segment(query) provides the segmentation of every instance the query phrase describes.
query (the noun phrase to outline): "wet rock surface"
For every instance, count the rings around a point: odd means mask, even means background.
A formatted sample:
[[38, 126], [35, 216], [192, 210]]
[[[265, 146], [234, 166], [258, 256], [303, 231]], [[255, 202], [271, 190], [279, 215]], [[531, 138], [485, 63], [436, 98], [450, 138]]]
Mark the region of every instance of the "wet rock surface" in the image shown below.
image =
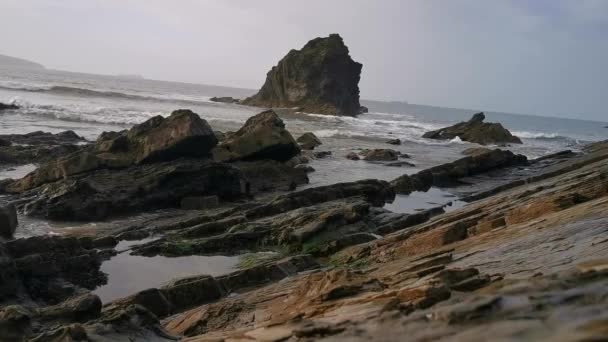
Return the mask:
[[311, 113], [354, 116], [359, 114], [361, 107], [359, 101], [359, 83], [362, 65], [352, 60], [342, 38], [337, 34], [332, 34], [328, 37], [312, 39], [300, 50], [292, 50], [275, 66], [268, 72], [265, 83], [257, 94], [240, 102], [243, 104], [262, 107], [271, 107], [286, 108], [299, 107], [300, 111]]
[[485, 117], [484, 113], [476, 113], [469, 121], [456, 124], [456, 125], [425, 133], [422, 137], [430, 139], [449, 140], [457, 137], [464, 141], [485, 145], [492, 144], [505, 144], [512, 143], [521, 144], [522, 142], [519, 138], [513, 135], [499, 123], [484, 123]]

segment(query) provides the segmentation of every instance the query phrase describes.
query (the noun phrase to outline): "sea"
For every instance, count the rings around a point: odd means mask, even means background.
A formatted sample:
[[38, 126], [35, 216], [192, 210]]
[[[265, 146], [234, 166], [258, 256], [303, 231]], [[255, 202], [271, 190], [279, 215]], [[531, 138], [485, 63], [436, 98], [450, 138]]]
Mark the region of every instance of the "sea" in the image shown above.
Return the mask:
[[[89, 140], [94, 140], [102, 131], [120, 131], [157, 115], [168, 116], [173, 110], [185, 108], [192, 110], [208, 121], [214, 130], [235, 131], [251, 116], [263, 109], [209, 101], [212, 96], [229, 96], [241, 98], [254, 94], [256, 90], [115, 76], [107, 76], [42, 69], [24, 69], [0, 67], [0, 102], [18, 104], [20, 109], [0, 112], [0, 134], [23, 133], [34, 131], [58, 132], [70, 129]], [[310, 182], [309, 187], [370, 178], [389, 180], [404, 174], [411, 174], [429, 167], [461, 158], [463, 150], [477, 145], [456, 139], [449, 141], [430, 140], [421, 137], [425, 132], [466, 120], [481, 109], [459, 109], [410, 104], [403, 102], [387, 102], [363, 100], [362, 104], [369, 108], [369, 112], [355, 117], [343, 117], [315, 114], [293, 113], [281, 115], [287, 128], [296, 137], [306, 132], [312, 132], [324, 142], [317, 150], [333, 152], [329, 157], [312, 160], [311, 165], [316, 171], [309, 174]], [[486, 112], [486, 121], [499, 122], [523, 140], [523, 144], [505, 147], [530, 158], [535, 158], [566, 149], [577, 150], [589, 142], [608, 139], [607, 123], [582, 120], [493, 112]], [[392, 148], [409, 155], [414, 166], [390, 167], [383, 164], [347, 160], [345, 154], [367, 148]], [[18, 178], [33, 170], [37, 165], [25, 165], [18, 168], [0, 165], [0, 178]], [[400, 146], [388, 145], [386, 140], [398, 138], [403, 142]], [[408, 207], [425, 207], [415, 203], [407, 203]]]
[[[42, 69], [4, 68], [0, 66], [0, 102], [17, 104], [21, 109], [0, 111], [0, 134], [20, 134], [36, 131], [57, 132], [71, 130], [93, 142], [102, 131], [119, 131], [158, 115], [166, 116], [176, 109], [191, 109], [209, 122], [215, 131], [236, 131], [250, 117], [263, 109], [209, 101], [212, 96], [229, 96], [241, 98], [254, 94], [256, 90], [152, 80], [138, 78], [106, 76]], [[306, 132], [312, 132], [324, 142], [317, 150], [332, 152], [328, 157], [312, 160], [310, 164], [316, 171], [309, 174], [310, 182], [307, 187], [371, 178], [389, 180], [462, 157], [462, 151], [475, 145], [456, 139], [449, 141], [438, 141], [421, 138], [425, 132], [466, 120], [481, 109], [469, 110], [410, 104], [402, 102], [361, 101], [370, 112], [354, 117], [341, 117], [315, 114], [293, 113], [281, 115], [287, 129], [296, 137]], [[238, 268], [239, 257], [229, 256], [191, 256], [176, 258], [157, 257], [147, 258], [130, 255], [128, 249], [133, 242], [122, 242], [117, 248], [120, 254], [102, 263], [101, 270], [108, 274], [109, 282], [94, 291], [105, 303], [152, 286], [160, 286], [172, 278], [198, 274], [223, 275]], [[530, 158], [535, 158], [566, 149], [577, 151], [586, 143], [608, 139], [607, 123], [495, 112], [486, 112], [486, 121], [499, 122], [523, 140], [523, 144], [505, 147]], [[71, 234], [129, 224], [130, 220], [154, 220], [145, 213], [131, 218], [120, 218], [106, 222], [53, 222], [21, 215], [15, 237], [51, 234]], [[431, 188], [428, 192], [415, 192], [407, 196], [400, 195], [384, 208], [396, 212], [410, 213], [441, 206], [447, 211], [467, 205], [446, 189]], [[383, 164], [348, 160], [345, 154], [367, 148], [392, 148], [409, 155], [413, 166], [391, 167]], [[18, 166], [0, 164], [0, 178], [19, 178], [38, 167], [34, 164]], [[398, 138], [403, 142], [400, 146], [388, 145], [386, 140]]]

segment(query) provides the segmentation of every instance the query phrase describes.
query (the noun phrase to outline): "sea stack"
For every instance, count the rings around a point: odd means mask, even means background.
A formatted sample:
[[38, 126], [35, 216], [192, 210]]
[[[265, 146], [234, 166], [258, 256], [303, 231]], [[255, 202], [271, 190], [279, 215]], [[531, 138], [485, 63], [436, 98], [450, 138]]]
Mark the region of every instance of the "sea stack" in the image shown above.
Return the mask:
[[300, 50], [292, 50], [275, 66], [267, 73], [266, 81], [257, 94], [242, 101], [242, 104], [254, 106], [275, 108], [298, 107], [304, 112], [333, 115], [355, 116], [361, 112], [361, 106], [359, 100], [359, 89], [358, 85], [363, 64], [354, 61], [349, 54], [348, 48], [339, 34], [332, 34], [325, 38], [316, 38], [310, 41]]

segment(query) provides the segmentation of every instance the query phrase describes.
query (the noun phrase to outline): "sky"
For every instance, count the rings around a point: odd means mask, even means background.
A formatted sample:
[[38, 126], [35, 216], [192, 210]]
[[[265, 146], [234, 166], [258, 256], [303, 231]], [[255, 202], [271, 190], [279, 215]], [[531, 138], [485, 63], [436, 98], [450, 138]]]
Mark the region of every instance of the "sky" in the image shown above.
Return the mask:
[[0, 5], [0, 53], [32, 60], [53, 69], [106, 74], [141, 74], [148, 78], [258, 89], [263, 83], [267, 71], [291, 49], [301, 47], [310, 39], [335, 33], [342, 35], [354, 60], [362, 63], [361, 97], [365, 99], [406, 101], [419, 104], [607, 121], [606, 100], [608, 90], [608, 0], [222, 0], [1, 0]]

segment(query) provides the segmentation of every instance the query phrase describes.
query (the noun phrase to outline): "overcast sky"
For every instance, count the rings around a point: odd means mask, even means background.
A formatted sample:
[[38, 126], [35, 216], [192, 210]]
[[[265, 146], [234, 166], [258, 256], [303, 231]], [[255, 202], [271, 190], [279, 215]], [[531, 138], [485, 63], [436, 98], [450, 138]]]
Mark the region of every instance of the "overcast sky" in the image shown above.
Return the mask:
[[0, 0], [0, 53], [30, 59], [53, 69], [109, 74], [139, 73], [149, 78], [252, 88], [259, 88], [263, 83], [267, 70], [292, 48], [299, 48], [310, 39], [336, 32], [342, 35], [355, 60], [363, 63], [361, 95], [365, 99], [404, 100], [413, 103], [567, 117], [607, 120], [606, 99], [608, 92], [608, 0], [368, 0], [64, 0]]

